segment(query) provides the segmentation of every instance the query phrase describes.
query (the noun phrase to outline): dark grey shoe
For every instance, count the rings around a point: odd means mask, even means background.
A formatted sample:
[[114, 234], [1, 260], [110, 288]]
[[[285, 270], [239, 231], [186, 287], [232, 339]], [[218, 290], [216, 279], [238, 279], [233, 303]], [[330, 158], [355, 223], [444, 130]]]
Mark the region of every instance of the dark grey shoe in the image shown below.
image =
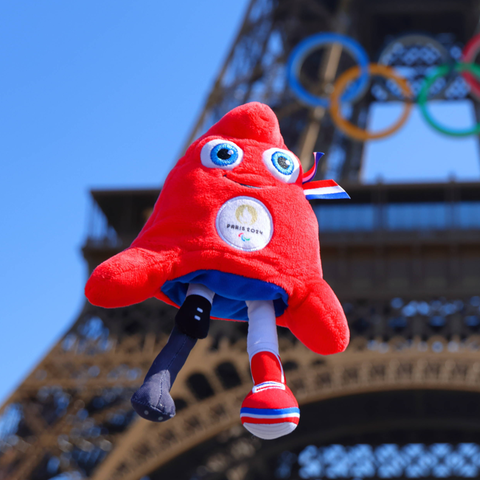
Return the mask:
[[170, 393], [171, 388], [179, 372], [183, 366], [190, 352], [198, 340], [181, 332], [177, 325], [175, 325], [167, 343], [160, 353], [155, 359], [146, 376], [143, 384], [133, 395], [131, 401], [134, 410], [144, 419], [156, 422], [162, 422], [172, 418], [175, 414], [175, 405]]

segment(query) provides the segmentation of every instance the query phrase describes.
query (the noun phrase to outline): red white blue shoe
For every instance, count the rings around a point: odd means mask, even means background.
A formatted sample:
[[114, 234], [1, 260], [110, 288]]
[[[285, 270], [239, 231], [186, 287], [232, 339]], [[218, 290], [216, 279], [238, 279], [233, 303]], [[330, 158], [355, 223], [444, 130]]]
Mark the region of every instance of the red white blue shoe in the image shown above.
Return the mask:
[[251, 358], [251, 368], [254, 385], [251, 392], [247, 395], [242, 404], [240, 415], [243, 426], [254, 435], [263, 439], [274, 439], [291, 433], [298, 425], [300, 413], [296, 399], [285, 383], [283, 368], [279, 357], [271, 352], [259, 352]]

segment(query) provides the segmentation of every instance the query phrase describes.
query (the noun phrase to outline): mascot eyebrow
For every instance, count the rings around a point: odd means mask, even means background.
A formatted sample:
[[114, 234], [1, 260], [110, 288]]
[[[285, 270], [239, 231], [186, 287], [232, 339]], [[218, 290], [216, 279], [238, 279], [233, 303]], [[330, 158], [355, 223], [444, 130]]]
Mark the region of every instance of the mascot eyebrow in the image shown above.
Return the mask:
[[254, 386], [240, 407], [241, 422], [249, 431], [260, 438], [271, 439], [290, 433], [298, 425], [300, 412], [297, 401], [287, 386], [278, 347], [277, 326], [286, 327], [309, 349], [323, 355], [338, 353], [348, 347], [349, 331], [343, 310], [334, 293], [322, 277], [317, 220], [308, 200], [349, 198], [345, 191], [332, 180], [313, 181], [322, 153], [314, 153], [314, 166], [304, 175], [298, 159], [284, 144], [276, 116], [267, 105], [255, 102], [237, 107], [228, 113], [192, 144], [167, 177], [152, 214], [130, 247], [99, 265], [93, 272], [84, 290], [91, 304], [107, 308], [124, 307], [154, 297], [178, 308], [172, 332], [166, 344], [148, 371], [143, 384], [132, 397], [132, 404], [137, 413], [145, 419], [157, 422], [165, 421], [175, 416], [175, 406], [169, 390], [197, 340], [207, 336], [211, 319], [248, 321], [247, 349]]

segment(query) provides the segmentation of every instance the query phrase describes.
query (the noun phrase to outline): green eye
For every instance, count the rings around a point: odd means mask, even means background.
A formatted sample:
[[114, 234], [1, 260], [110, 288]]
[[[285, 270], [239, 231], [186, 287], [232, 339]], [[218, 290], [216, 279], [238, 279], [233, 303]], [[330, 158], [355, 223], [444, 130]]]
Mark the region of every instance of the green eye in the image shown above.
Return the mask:
[[262, 156], [265, 165], [271, 174], [280, 181], [287, 183], [294, 183], [298, 177], [300, 168], [298, 159], [296, 158], [294, 154], [288, 151], [281, 149], [272, 148], [265, 151]]
[[290, 156], [281, 151], [277, 151], [272, 155], [271, 160], [273, 165], [281, 174], [286, 176], [291, 175], [294, 169], [294, 161], [290, 157]]

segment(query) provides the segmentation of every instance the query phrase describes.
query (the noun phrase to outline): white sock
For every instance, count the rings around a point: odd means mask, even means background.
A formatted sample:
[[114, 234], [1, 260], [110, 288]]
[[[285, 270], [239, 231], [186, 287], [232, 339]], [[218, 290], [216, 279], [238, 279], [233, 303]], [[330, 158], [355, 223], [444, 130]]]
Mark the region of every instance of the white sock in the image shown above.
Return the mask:
[[187, 296], [195, 294], [203, 297], [209, 301], [212, 305], [215, 293], [212, 291], [207, 287], [201, 284], [196, 284], [190, 283], [187, 292]]
[[247, 350], [250, 360], [257, 353], [261, 351], [268, 351], [279, 356], [278, 340], [276, 324], [276, 320], [273, 301], [258, 300], [254, 301], [246, 301], [248, 312], [249, 323], [248, 327], [247, 344]]

